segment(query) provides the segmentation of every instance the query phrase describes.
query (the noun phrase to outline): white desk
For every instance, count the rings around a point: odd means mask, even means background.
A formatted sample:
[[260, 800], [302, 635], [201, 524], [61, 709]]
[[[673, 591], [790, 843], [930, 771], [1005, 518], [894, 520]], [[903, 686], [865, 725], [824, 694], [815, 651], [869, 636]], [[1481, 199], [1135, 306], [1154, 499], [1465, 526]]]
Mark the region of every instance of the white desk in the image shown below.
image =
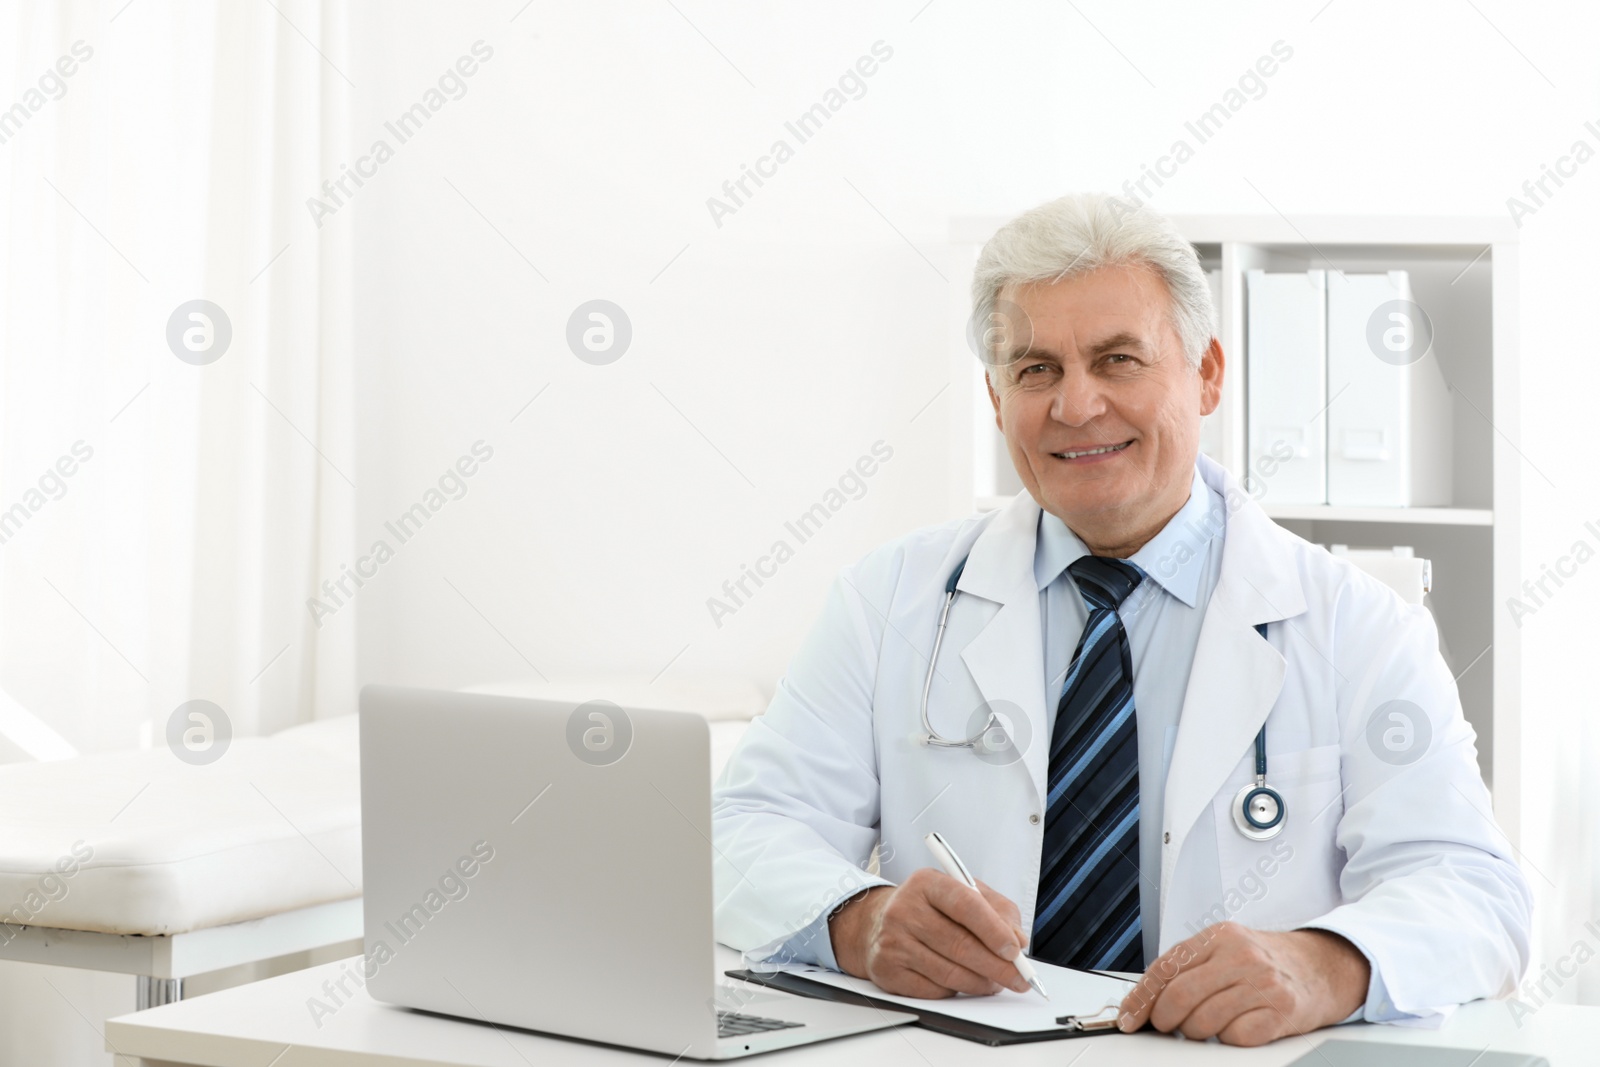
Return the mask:
[[[584, 1065], [666, 1064], [665, 1057], [504, 1029], [381, 1005], [359, 992], [317, 1027], [306, 1003], [320, 994], [323, 982], [348, 968], [336, 962], [113, 1019], [106, 1024], [107, 1050], [118, 1054], [117, 1067], [450, 1067], [516, 1067], [552, 1063]], [[1479, 1001], [1463, 1006], [1439, 1032], [1352, 1023], [1250, 1050], [1186, 1041], [1152, 1032], [1034, 1043], [996, 1048], [935, 1034], [912, 1025], [759, 1056], [747, 1061], [785, 1067], [863, 1063], [878, 1067], [962, 1067], [975, 1061], [1062, 1067], [1093, 1048], [1092, 1066], [1113, 1064], [1278, 1067], [1306, 1053], [1314, 1044], [1331, 1038], [1442, 1045], [1464, 1048], [1463, 1067], [1482, 1049], [1535, 1052], [1548, 1058], [1553, 1067], [1577, 1067], [1594, 1063], [1600, 1036], [1600, 1007], [1546, 1006], [1517, 1025], [1506, 1002]], [[737, 953], [718, 948], [721, 970], [738, 966]]]

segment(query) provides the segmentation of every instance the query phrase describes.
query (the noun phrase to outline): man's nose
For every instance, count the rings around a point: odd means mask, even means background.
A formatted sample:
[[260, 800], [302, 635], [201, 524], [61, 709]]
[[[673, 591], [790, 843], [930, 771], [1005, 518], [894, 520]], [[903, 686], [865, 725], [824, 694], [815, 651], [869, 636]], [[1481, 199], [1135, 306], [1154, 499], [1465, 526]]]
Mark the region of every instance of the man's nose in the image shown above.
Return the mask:
[[1087, 423], [1105, 412], [1107, 404], [1099, 382], [1086, 369], [1069, 363], [1063, 370], [1051, 408], [1051, 416], [1056, 421], [1075, 426]]

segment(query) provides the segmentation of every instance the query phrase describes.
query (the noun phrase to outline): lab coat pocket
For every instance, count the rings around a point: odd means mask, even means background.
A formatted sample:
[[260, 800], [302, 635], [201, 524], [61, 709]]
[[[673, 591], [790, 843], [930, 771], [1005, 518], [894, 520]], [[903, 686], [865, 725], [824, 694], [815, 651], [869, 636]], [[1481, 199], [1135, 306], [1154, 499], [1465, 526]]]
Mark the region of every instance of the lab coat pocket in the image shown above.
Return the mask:
[[1336, 744], [1271, 754], [1267, 784], [1282, 795], [1286, 808], [1284, 828], [1273, 840], [1251, 841], [1240, 832], [1232, 815], [1240, 788], [1253, 782], [1253, 774], [1236, 774], [1213, 801], [1222, 897], [1204, 918], [1207, 923], [1230, 920], [1255, 929], [1287, 929], [1324, 914], [1342, 902], [1338, 882], [1345, 856], [1335, 843], [1336, 829], [1342, 812], [1341, 745]]

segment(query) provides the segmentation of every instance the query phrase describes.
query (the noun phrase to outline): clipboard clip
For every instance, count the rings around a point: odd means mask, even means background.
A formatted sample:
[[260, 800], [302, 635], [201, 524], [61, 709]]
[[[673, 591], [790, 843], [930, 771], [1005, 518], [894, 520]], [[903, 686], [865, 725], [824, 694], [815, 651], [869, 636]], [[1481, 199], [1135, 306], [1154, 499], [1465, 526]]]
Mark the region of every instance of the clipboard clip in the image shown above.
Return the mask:
[[[1064, 1015], [1056, 1018], [1056, 1023], [1069, 1032], [1094, 1032], [1116, 1028], [1118, 1020], [1116, 1013], [1121, 1003], [1107, 1003], [1099, 1012], [1092, 1016]], [[1101, 1017], [1107, 1011], [1114, 1012], [1110, 1017]]]

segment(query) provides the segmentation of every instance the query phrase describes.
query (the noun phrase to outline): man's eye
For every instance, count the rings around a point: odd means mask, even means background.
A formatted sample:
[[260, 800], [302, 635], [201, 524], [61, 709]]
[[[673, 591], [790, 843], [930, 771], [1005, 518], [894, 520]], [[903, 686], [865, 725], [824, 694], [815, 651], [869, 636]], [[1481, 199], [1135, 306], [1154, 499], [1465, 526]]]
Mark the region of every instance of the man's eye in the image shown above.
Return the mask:
[[1131, 361], [1133, 357], [1124, 353], [1114, 353], [1106, 357], [1108, 361], [1114, 362], [1117, 361]]
[[1041, 370], [1050, 370], [1050, 365], [1042, 363], [1037, 363], [1026, 367], [1022, 370], [1021, 375], [1026, 376], [1034, 371]]

